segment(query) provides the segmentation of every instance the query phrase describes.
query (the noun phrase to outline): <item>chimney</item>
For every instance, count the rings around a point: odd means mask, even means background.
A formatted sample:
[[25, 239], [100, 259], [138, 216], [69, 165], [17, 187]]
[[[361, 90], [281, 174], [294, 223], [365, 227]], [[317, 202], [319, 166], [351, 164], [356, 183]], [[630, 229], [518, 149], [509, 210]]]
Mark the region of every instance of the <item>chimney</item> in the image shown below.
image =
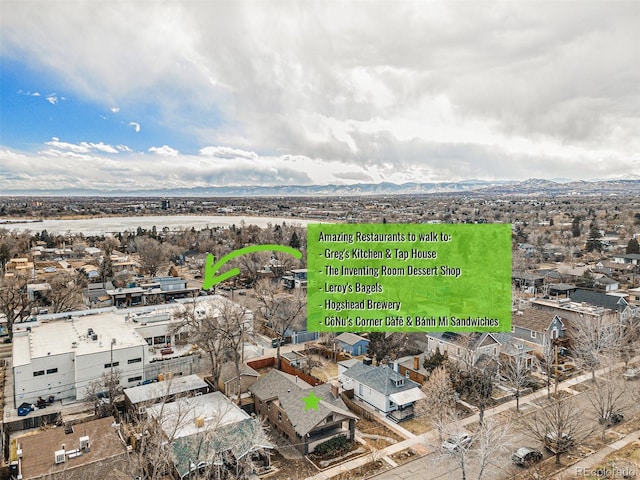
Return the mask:
[[333, 397], [337, 399], [339, 394], [338, 387], [338, 385], [334, 383], [331, 383], [331, 392], [333, 396]]
[[417, 356], [414, 356], [413, 369], [416, 371], [420, 370], [419, 369], [419, 356], [415, 355]]

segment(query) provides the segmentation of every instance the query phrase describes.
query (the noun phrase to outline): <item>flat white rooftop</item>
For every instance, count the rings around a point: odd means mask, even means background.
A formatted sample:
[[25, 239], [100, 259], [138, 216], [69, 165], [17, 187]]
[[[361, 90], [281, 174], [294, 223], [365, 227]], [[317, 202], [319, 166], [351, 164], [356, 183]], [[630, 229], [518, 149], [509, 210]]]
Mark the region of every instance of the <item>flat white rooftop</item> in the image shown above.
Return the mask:
[[208, 387], [208, 384], [196, 374], [182, 377], [174, 377], [165, 381], [152, 383], [124, 389], [125, 396], [134, 404], [161, 399], [166, 396], [176, 395]]
[[[220, 315], [220, 305], [233, 302], [219, 295], [192, 298], [189, 302], [177, 302], [168, 304], [122, 309], [110, 308], [37, 316], [38, 321], [18, 323], [14, 325], [13, 355], [13, 366], [29, 364], [32, 359], [74, 352], [76, 356], [86, 355], [134, 347], [147, 347], [146, 339], [136, 330], [148, 323], [161, 326], [173, 323], [173, 315], [186, 309], [194, 308], [199, 315], [211, 314]], [[195, 307], [190, 306], [195, 299]], [[116, 343], [111, 344], [114, 338]]]

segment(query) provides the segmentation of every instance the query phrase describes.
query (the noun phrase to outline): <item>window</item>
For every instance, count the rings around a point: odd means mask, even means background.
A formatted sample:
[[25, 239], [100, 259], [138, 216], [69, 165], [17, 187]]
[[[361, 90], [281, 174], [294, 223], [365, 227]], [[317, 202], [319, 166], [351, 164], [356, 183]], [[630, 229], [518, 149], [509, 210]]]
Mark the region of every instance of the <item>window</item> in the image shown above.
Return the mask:
[[363, 385], [361, 384], [359, 384], [359, 395], [362, 396], [363, 394]]
[[147, 337], [149, 338], [145, 338], [146, 343], [150, 346], [154, 345], [153, 344], [153, 338], [151, 337]]
[[535, 331], [531, 331], [531, 338], [535, 338], [534, 339], [536, 338], [536, 333]]
[[405, 377], [408, 378], [410, 377], [410, 371], [407, 369], [405, 372]]
[[282, 419], [282, 413], [280, 410], [278, 413], [278, 421], [280, 421], [281, 423]]
[[128, 362], [128, 364], [139, 363], [143, 360], [139, 357], [137, 358], [129, 359]]
[[34, 371], [33, 374], [34, 378], [36, 376], [40, 376], [45, 374], [44, 370], [39, 370], [41, 371]]
[[401, 379], [396, 381], [396, 386], [399, 387], [404, 385], [404, 379]]
[[117, 362], [110, 363], [106, 363], [104, 366], [104, 368], [107, 368], [119, 366], [119, 361], [115, 361]]
[[134, 376], [136, 377], [132, 377], [128, 378], [128, 382], [130, 383], [133, 382], [140, 381], [142, 380], [142, 376]]
[[164, 336], [155, 336], [157, 337], [153, 337], [153, 341], [154, 345], [165, 344], [166, 342], [166, 337]]
[[53, 374], [58, 372], [58, 368], [50, 368], [52, 369], [47, 369], [46, 373], [49, 374]]

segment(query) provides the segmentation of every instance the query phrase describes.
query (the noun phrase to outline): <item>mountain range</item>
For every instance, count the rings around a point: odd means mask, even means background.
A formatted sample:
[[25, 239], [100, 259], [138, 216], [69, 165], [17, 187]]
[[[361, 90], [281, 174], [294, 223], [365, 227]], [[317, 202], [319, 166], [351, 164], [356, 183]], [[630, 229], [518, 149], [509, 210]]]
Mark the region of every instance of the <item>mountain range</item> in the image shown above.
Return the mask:
[[362, 183], [347, 185], [292, 185], [270, 186], [221, 186], [181, 188], [126, 190], [64, 189], [29, 190], [14, 190], [6, 189], [0, 193], [3, 196], [56, 196], [135, 197], [194, 197], [291, 196], [348, 196], [391, 195], [454, 194], [466, 193], [483, 196], [520, 195], [526, 196], [541, 195], [561, 196], [566, 195], [578, 195], [582, 196], [640, 194], [640, 178], [634, 175], [624, 179], [616, 179], [585, 181], [571, 181], [566, 179], [550, 180], [533, 178], [522, 181], [487, 181], [474, 179], [455, 182], [409, 183], [397, 184], [388, 182], [378, 183]]

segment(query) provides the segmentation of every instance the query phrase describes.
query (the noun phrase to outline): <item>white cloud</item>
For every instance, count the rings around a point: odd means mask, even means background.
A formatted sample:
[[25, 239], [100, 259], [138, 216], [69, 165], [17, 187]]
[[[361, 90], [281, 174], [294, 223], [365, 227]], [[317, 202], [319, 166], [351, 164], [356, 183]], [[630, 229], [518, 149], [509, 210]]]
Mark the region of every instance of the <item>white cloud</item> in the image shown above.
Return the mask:
[[248, 159], [257, 159], [258, 155], [254, 152], [245, 151], [228, 147], [218, 146], [210, 146], [201, 149], [199, 153], [203, 156], [220, 158], [227, 159], [245, 158]]
[[56, 94], [49, 94], [46, 96], [46, 100], [51, 104], [54, 105], [58, 103], [59, 99]]
[[161, 146], [163, 147], [152, 147], [147, 150], [150, 152], [155, 153], [162, 156], [171, 157], [176, 157], [179, 153], [179, 151], [170, 147], [166, 145]]
[[76, 144], [60, 141], [58, 137], [52, 137], [51, 141], [46, 142], [44, 144], [55, 148], [45, 151], [49, 154], [63, 154], [66, 152], [71, 152], [83, 154], [97, 151], [98, 152], [114, 154], [121, 152], [132, 152], [129, 147], [122, 145], [114, 146], [100, 142], [96, 143], [90, 142], [81, 142]]
[[139, 133], [141, 129], [141, 127], [139, 123], [135, 122], [131, 122], [130, 121], [129, 126], [133, 126], [136, 133]]
[[112, 113], [118, 113], [120, 110], [120, 108], [118, 107], [111, 107], [110, 109]]

